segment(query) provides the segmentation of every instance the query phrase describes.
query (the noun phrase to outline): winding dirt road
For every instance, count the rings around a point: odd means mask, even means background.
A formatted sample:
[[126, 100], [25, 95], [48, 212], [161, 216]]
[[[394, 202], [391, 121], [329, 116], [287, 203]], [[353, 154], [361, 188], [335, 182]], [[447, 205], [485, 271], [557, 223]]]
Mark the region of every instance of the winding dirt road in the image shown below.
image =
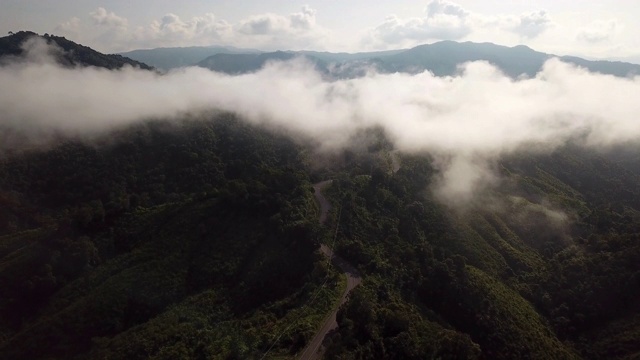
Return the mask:
[[[336, 317], [339, 306], [334, 309], [321, 328], [301, 354], [299, 360], [317, 359], [321, 359], [323, 351], [321, 347], [326, 334], [338, 327]], [[320, 248], [321, 252], [330, 259], [333, 264], [344, 272], [347, 278], [347, 286], [341, 298], [340, 305], [345, 303], [348, 295], [362, 280], [356, 269], [343, 259], [333, 253], [332, 249], [323, 243]], [[319, 221], [322, 225], [326, 221], [327, 215], [332, 206], [329, 202], [320, 192], [333, 181], [327, 180], [314, 185], [314, 195], [320, 206], [320, 212]]]

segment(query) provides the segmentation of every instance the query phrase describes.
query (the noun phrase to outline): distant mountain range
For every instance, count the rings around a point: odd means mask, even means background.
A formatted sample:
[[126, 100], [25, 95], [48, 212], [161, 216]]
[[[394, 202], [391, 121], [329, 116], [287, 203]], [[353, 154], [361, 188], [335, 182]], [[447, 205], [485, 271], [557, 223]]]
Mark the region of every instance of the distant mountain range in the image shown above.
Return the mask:
[[179, 67], [192, 66], [206, 58], [219, 53], [228, 54], [248, 54], [261, 53], [257, 50], [247, 49], [240, 49], [232, 47], [214, 46], [208, 47], [185, 47], [165, 48], [145, 49], [135, 50], [119, 54], [150, 65], [161, 70], [168, 70]]
[[514, 78], [522, 75], [533, 76], [540, 71], [545, 61], [555, 56], [564, 61], [586, 68], [590, 71], [618, 76], [626, 76], [640, 74], [640, 65], [617, 61], [594, 61], [572, 56], [559, 56], [536, 51], [524, 45], [509, 47], [488, 43], [443, 41], [432, 44], [422, 45], [409, 49], [359, 53], [339, 53], [304, 51], [287, 51], [265, 52], [218, 47], [204, 48], [185, 48], [138, 50], [122, 54], [136, 60], [148, 63], [162, 69], [168, 69], [181, 66], [195, 65], [230, 74], [239, 74], [257, 71], [270, 61], [278, 61], [289, 60], [295, 57], [302, 57], [314, 64], [320, 71], [329, 73], [336, 77], [351, 77], [361, 75], [364, 68], [374, 68], [383, 73], [398, 72], [416, 73], [428, 70], [438, 76], [455, 75], [460, 64], [471, 61], [486, 61], [498, 67], [506, 74]]
[[[533, 76], [540, 71], [545, 61], [555, 56], [563, 61], [583, 67], [590, 71], [622, 77], [640, 74], [640, 65], [618, 61], [594, 61], [572, 56], [558, 56], [537, 51], [522, 45], [510, 47], [487, 43], [443, 41], [432, 44], [422, 45], [409, 49], [356, 53], [338, 53], [307, 51], [289, 51], [261, 52], [257, 50], [215, 46], [207, 47], [163, 48], [144, 50], [137, 50], [120, 54], [106, 55], [58, 36], [46, 35], [41, 37], [61, 47], [65, 52], [58, 61], [65, 65], [88, 65], [105, 67], [110, 69], [119, 68], [126, 64], [147, 69], [155, 68], [163, 70], [186, 66], [198, 66], [229, 74], [243, 74], [257, 71], [271, 61], [286, 61], [295, 58], [303, 58], [315, 65], [316, 69], [332, 78], [351, 78], [361, 76], [372, 68], [383, 73], [403, 72], [414, 73], [429, 71], [438, 76], [448, 76], [456, 74], [460, 64], [471, 61], [486, 61], [498, 67], [506, 74], [515, 78], [522, 75]], [[21, 45], [28, 37], [40, 35], [31, 32], [24, 31], [0, 38], [0, 56], [9, 55], [19, 55], [23, 52]]]

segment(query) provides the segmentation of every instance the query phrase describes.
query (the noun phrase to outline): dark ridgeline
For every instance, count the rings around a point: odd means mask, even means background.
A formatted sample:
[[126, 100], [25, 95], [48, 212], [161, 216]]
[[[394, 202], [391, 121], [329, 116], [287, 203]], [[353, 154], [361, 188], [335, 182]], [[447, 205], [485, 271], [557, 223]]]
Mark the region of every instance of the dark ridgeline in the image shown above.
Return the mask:
[[111, 70], [120, 68], [125, 65], [129, 65], [147, 70], [151, 70], [153, 68], [145, 64], [117, 54], [106, 55], [87, 47], [66, 39], [67, 38], [46, 34], [43, 37], [35, 33], [27, 31], [22, 31], [0, 38], [0, 57], [9, 55], [14, 56], [21, 56], [23, 53], [22, 45], [28, 38], [37, 37], [44, 39], [47, 43], [55, 44], [63, 50], [63, 54], [56, 60], [61, 64], [67, 66], [73, 66], [77, 65], [84, 66], [93, 66], [106, 68]]

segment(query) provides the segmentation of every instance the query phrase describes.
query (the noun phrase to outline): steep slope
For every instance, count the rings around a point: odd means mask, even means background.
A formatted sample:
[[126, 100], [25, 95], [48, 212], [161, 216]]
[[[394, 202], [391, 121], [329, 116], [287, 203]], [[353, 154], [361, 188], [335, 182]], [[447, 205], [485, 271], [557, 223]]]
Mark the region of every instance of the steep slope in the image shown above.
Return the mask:
[[27, 39], [36, 37], [42, 39], [48, 43], [54, 43], [64, 51], [57, 58], [58, 62], [64, 65], [73, 66], [77, 65], [84, 66], [92, 66], [103, 67], [109, 69], [118, 69], [125, 65], [133, 66], [148, 70], [153, 69], [145, 64], [120, 55], [105, 55], [90, 48], [76, 43], [65, 38], [46, 34], [42, 36], [32, 32], [22, 31], [11, 35], [0, 38], [0, 57], [7, 56], [20, 56], [24, 53], [23, 45]]
[[499, 359], [524, 358], [624, 358], [637, 353], [640, 348], [629, 339], [640, 330], [640, 323], [625, 319], [638, 319], [640, 289], [640, 245], [637, 241], [640, 199], [637, 176], [599, 153], [571, 146], [546, 155], [517, 155], [502, 162], [504, 179], [501, 188], [487, 194], [476, 205], [461, 209], [444, 206], [424, 192], [424, 185], [434, 173], [428, 157], [402, 156], [402, 166], [396, 174], [385, 171], [392, 164], [383, 162], [366, 177], [357, 165], [360, 160], [345, 165], [345, 171], [333, 185], [333, 201], [342, 205], [338, 253], [359, 267], [365, 279], [339, 317], [340, 331], [333, 338], [327, 352], [330, 358], [424, 358], [430, 356]]
[[0, 268], [0, 353], [12, 359], [66, 358], [146, 358], [150, 356], [178, 356], [186, 350], [190, 357], [255, 358], [271, 347], [271, 353], [293, 354], [305, 343], [340, 294], [331, 286], [317, 287], [322, 284], [333, 284], [338, 275], [327, 270], [322, 257], [315, 249], [324, 231], [319, 227], [311, 187], [296, 145], [288, 140], [241, 124], [229, 115], [202, 122], [190, 122], [180, 125], [149, 123], [114, 134], [101, 145], [68, 142], [44, 152], [38, 151], [4, 160], [0, 165], [0, 194], [14, 201], [3, 203]]

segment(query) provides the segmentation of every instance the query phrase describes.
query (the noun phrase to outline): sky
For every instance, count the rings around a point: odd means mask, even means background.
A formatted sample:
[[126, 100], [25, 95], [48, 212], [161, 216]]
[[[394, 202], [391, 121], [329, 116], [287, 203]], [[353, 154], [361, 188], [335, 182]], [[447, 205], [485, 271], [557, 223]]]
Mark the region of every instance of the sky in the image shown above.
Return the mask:
[[444, 40], [488, 42], [511, 46], [523, 44], [540, 51], [561, 55], [575, 55], [590, 58], [620, 59], [640, 63], [640, 2], [636, 0], [591, 1], [555, 0], [534, 1], [464, 0], [450, 1], [442, 0], [422, 1], [392, 0], [365, 1], [311, 0], [304, 2], [273, 0], [247, 0], [240, 2], [209, 0], [150, 0], [0, 0], [0, 33], [23, 30], [60, 35], [103, 52], [119, 52], [142, 48], [223, 45], [264, 50], [313, 50], [350, 52], [404, 48]]

